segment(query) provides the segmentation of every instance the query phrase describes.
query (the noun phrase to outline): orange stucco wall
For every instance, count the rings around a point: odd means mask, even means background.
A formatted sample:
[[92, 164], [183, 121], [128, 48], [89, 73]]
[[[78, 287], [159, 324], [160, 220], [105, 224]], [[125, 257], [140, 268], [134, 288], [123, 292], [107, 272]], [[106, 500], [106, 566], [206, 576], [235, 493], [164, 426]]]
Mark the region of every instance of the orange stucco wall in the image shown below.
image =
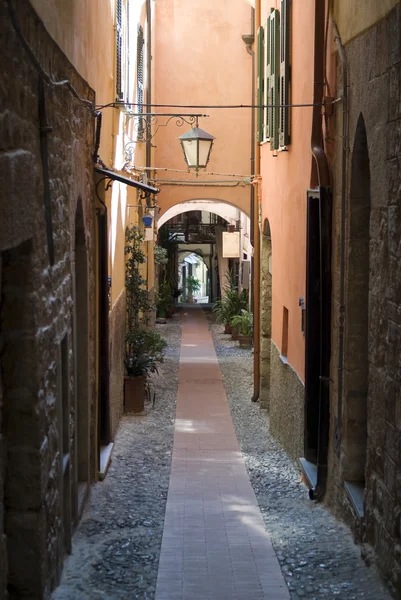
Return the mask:
[[[251, 8], [242, 0], [205, 0], [201, 2], [189, 2], [185, 0], [159, 0], [155, 6], [154, 89], [153, 100], [155, 104], [196, 105], [251, 104], [252, 59], [247, 51], [241, 35], [251, 32]], [[161, 112], [189, 113], [194, 112], [210, 115], [199, 120], [199, 126], [216, 137], [209, 164], [206, 173], [200, 173], [198, 178], [192, 173], [187, 173], [182, 150], [177, 137], [190, 129], [188, 124], [178, 128], [174, 122], [159, 130], [155, 138], [154, 167], [175, 169], [179, 172], [157, 171], [161, 191], [158, 197], [161, 215], [173, 205], [194, 198], [214, 198], [231, 203], [249, 214], [250, 193], [249, 178], [251, 174], [251, 109], [191, 109], [167, 107], [154, 109]], [[166, 185], [166, 180], [182, 180], [184, 185]], [[203, 181], [214, 181], [216, 186], [201, 185]], [[190, 187], [185, 184], [187, 180], [197, 184]], [[247, 176], [247, 184], [240, 182]], [[225, 176], [234, 173], [236, 177]], [[212, 172], [220, 174], [213, 177]]]
[[[303, 380], [304, 376], [304, 337], [301, 331], [301, 310], [299, 306], [299, 296], [305, 296], [306, 262], [306, 191], [310, 186], [312, 159], [310, 144], [312, 117], [312, 108], [292, 108], [291, 142], [287, 152], [279, 152], [277, 157], [273, 157], [269, 143], [262, 144], [261, 150], [262, 200], [262, 223], [266, 217], [270, 224], [272, 240], [272, 339], [281, 350], [282, 335], [283, 305], [289, 310], [288, 344], [288, 361]], [[314, 0], [305, 0], [292, 3], [293, 11], [292, 44], [292, 104], [311, 103], [313, 98], [313, 46]], [[262, 18], [262, 24], [266, 19], [267, 9]], [[276, 7], [274, 2], [269, 2], [270, 6]]]

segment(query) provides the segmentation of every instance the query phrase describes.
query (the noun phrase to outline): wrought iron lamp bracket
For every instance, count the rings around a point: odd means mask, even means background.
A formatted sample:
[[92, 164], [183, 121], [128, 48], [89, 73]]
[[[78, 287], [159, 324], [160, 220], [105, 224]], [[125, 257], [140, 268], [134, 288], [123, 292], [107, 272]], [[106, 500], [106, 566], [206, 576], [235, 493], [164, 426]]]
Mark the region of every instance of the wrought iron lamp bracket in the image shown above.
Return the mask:
[[[168, 124], [173, 121], [177, 127], [181, 127], [186, 124], [192, 127], [198, 127], [198, 119], [201, 117], [209, 117], [205, 114], [186, 114], [164, 113], [135, 113], [127, 110], [126, 114], [125, 133], [125, 140], [124, 147], [125, 159], [128, 163], [132, 161], [136, 144], [142, 142], [149, 143], [156, 135], [161, 127], [167, 127]], [[130, 122], [133, 122], [133, 127], [136, 138], [131, 138], [128, 133]]]

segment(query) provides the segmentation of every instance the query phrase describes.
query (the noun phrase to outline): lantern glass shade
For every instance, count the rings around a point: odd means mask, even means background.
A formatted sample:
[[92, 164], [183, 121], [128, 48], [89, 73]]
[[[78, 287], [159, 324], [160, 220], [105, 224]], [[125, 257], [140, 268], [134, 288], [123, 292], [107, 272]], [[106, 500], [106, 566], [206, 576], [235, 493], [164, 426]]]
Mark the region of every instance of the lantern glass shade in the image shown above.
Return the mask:
[[194, 168], [197, 170], [200, 168], [206, 168], [208, 163], [213, 143], [214, 137], [200, 128], [192, 128], [191, 131], [179, 137], [183, 149], [186, 162], [189, 168]]
[[146, 215], [143, 216], [142, 219], [143, 222], [145, 227], [151, 227], [152, 225], [153, 219], [151, 215], [146, 214]]

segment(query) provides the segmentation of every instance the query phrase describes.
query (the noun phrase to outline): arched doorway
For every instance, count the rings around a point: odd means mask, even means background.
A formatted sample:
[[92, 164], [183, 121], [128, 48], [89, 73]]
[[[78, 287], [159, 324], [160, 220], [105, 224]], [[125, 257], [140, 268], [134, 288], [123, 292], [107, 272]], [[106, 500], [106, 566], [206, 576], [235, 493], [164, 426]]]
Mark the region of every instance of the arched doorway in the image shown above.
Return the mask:
[[78, 485], [77, 493], [78, 497], [78, 518], [86, 496], [89, 479], [89, 449], [90, 429], [89, 406], [89, 389], [88, 372], [89, 368], [88, 357], [88, 262], [82, 204], [80, 198], [77, 205], [75, 224], [75, 276], [74, 280], [75, 286], [75, 350], [76, 396], [75, 400], [76, 412], [76, 458]]
[[261, 256], [261, 336], [260, 359], [261, 388], [260, 393], [260, 407], [269, 409], [270, 391], [271, 353], [271, 330], [272, 308], [272, 244], [270, 226], [268, 219], [265, 219], [262, 233]]
[[208, 255], [205, 260], [202, 252], [198, 251], [184, 250], [179, 250], [178, 263], [178, 287], [183, 291], [178, 301], [185, 302], [192, 301], [188, 297], [190, 289], [188, 288], [189, 278], [197, 282], [196, 288], [193, 292], [193, 300], [197, 303], [208, 303], [212, 298], [210, 270], [210, 265], [213, 259], [213, 255]]
[[346, 291], [344, 377], [344, 397], [342, 463], [344, 480], [359, 488], [362, 494], [364, 489], [367, 439], [367, 404], [369, 373], [368, 350], [369, 308], [369, 267], [370, 189], [370, 171], [368, 145], [364, 119], [361, 113], [357, 124], [351, 164], [351, 180], [349, 204], [347, 282]]
[[[252, 252], [250, 241], [250, 224], [249, 217], [237, 208], [227, 203], [211, 200], [190, 200], [175, 206], [164, 213], [159, 221], [159, 244], [167, 248], [169, 258], [167, 267], [162, 270], [162, 280], [168, 279], [173, 289], [179, 290], [178, 275], [180, 269], [182, 281], [193, 268], [189, 265], [184, 265], [184, 272], [179, 265], [179, 256], [185, 253], [189, 254], [194, 253], [200, 256], [207, 268], [207, 281], [205, 286], [209, 302], [213, 302], [220, 297], [222, 288], [226, 283], [226, 276], [230, 270], [236, 280], [236, 284], [239, 289], [249, 289], [250, 283], [250, 263]], [[231, 251], [225, 252], [223, 240], [227, 233], [234, 233], [234, 246]]]
[[42, 422], [38, 397], [38, 366], [39, 362], [36, 340], [37, 329], [34, 288], [35, 280], [32, 259], [32, 243], [30, 239], [0, 253], [0, 450], [2, 457], [2, 474], [0, 478], [0, 504], [4, 504], [4, 512], [0, 510], [0, 553], [7, 559], [1, 562], [5, 569], [0, 569], [0, 597], [6, 589], [12, 597], [23, 597], [28, 589], [32, 596], [41, 597], [43, 592], [41, 578], [43, 558], [39, 527], [42, 504], [40, 484], [41, 480], [42, 439], [40, 426]]

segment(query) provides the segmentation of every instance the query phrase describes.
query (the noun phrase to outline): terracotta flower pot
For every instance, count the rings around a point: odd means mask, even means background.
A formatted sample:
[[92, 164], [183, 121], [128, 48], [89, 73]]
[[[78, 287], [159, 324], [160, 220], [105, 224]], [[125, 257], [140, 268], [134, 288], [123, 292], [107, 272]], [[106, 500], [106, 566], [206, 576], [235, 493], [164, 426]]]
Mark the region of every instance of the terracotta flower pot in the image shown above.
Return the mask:
[[253, 346], [252, 345], [253, 336], [248, 336], [240, 335], [239, 333], [238, 338], [240, 348], [244, 348], [249, 349]]
[[124, 377], [124, 413], [138, 413], [143, 412], [146, 392], [145, 382], [147, 378], [143, 375], [132, 378], [128, 377]]
[[237, 330], [233, 327], [232, 326], [232, 331], [231, 336], [233, 341], [237, 341], [238, 339], [238, 335], [239, 335]]
[[232, 334], [232, 328], [230, 324], [228, 323], [225, 324], [224, 334]]

